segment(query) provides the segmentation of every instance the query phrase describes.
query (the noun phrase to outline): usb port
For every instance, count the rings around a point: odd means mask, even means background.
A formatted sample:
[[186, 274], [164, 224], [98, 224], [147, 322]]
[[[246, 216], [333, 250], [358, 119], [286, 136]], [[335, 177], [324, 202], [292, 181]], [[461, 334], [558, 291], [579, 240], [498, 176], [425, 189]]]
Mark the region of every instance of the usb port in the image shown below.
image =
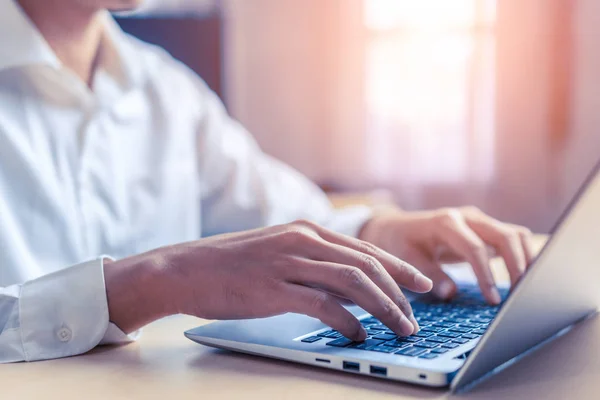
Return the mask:
[[343, 361], [343, 369], [346, 370], [350, 371], [359, 372], [360, 370], [360, 364], [358, 363], [346, 361]]
[[378, 366], [375, 366], [371, 365], [370, 368], [370, 373], [374, 375], [385, 376], [387, 376], [387, 368]]

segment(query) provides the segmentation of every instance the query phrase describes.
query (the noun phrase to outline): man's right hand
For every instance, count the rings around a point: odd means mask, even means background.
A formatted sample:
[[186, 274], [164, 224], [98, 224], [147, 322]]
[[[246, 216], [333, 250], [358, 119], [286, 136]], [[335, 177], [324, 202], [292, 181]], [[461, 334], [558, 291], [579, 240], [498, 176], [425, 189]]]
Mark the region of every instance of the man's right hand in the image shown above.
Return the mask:
[[267, 317], [289, 312], [300, 313], [317, 318], [349, 338], [358, 341], [366, 339], [366, 332], [357, 319], [342, 306], [343, 300], [350, 300], [380, 320], [398, 335], [407, 336], [419, 330], [410, 305], [398, 285], [418, 293], [430, 291], [433, 283], [414, 267], [366, 242], [336, 233], [304, 220], [288, 224], [207, 238], [197, 241], [163, 248], [125, 259], [104, 264], [110, 319], [125, 332], [131, 332], [156, 319], [169, 314], [182, 313], [210, 319], [233, 319]]

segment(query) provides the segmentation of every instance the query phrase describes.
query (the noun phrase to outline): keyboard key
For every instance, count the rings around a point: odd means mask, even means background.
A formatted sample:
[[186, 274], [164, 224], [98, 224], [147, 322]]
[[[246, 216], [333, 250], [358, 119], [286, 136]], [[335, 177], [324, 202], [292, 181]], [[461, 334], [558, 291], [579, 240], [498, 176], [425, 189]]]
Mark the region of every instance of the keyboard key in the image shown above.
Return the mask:
[[435, 327], [446, 328], [451, 328], [455, 326], [457, 324], [452, 323], [448, 323], [438, 322], [431, 325]]
[[369, 350], [371, 348], [381, 344], [384, 343], [383, 341], [374, 339], [368, 339], [364, 341], [359, 343], [354, 344], [352, 347], [353, 348], [365, 350]]
[[463, 333], [467, 333], [471, 331], [471, 329], [469, 328], [463, 328], [456, 327], [448, 329], [449, 331]]
[[414, 318], [419, 322], [424, 322], [428, 321], [432, 322], [432, 319], [430, 313], [426, 313], [422, 312]]
[[459, 311], [460, 316], [467, 319], [474, 318], [477, 316], [477, 312], [473, 310], [466, 309]]
[[411, 357], [417, 357], [428, 352], [426, 351], [428, 350], [416, 347], [407, 347], [406, 348], [398, 350], [395, 354], [399, 355]]
[[487, 330], [481, 329], [475, 329], [471, 331], [472, 334], [483, 335], [486, 331]]
[[442, 332], [437, 333], [437, 336], [452, 338], [456, 338], [460, 337], [460, 334], [446, 331], [442, 331]]
[[442, 354], [447, 352], [451, 349], [441, 347], [440, 348], [436, 348], [430, 351], [433, 353]]
[[416, 343], [412, 346], [426, 348], [428, 349], [432, 349], [435, 348], [439, 346], [439, 343], [433, 343], [425, 341], [421, 341], [423, 342]]
[[339, 347], [345, 347], [355, 342], [347, 338], [343, 337], [332, 341], [327, 342], [326, 345], [330, 346]]
[[414, 347], [410, 347], [399, 350], [396, 354], [413, 357], [415, 357], [425, 353], [426, 351], [425, 349]]
[[323, 338], [316, 336], [311, 336], [301, 340], [301, 342], [308, 343], [312, 343], [320, 340]]
[[461, 338], [455, 338], [457, 339], [453, 339], [452, 342], [462, 344], [466, 343], [470, 341], [469, 339]]
[[338, 332], [336, 331], [330, 330], [328, 331], [322, 332], [318, 334], [317, 335], [317, 336], [322, 337], [328, 337], [328, 335]]
[[397, 339], [397, 336], [394, 334], [380, 334], [373, 337], [373, 339], [388, 341], [390, 340]]
[[452, 339], [438, 336], [432, 336], [434, 337], [427, 338], [426, 341], [428, 342], [441, 343], [445, 343], [450, 341]]
[[399, 348], [387, 346], [383, 345], [379, 345], [370, 349], [372, 351], [386, 353], [394, 353], [399, 350], [397, 349]]
[[412, 336], [424, 338], [426, 338], [431, 336], [435, 334], [434, 333], [429, 331], [420, 331], [416, 334]]
[[470, 319], [470, 322], [477, 323], [488, 323], [492, 321], [492, 319], [490, 318], [483, 318], [479, 317], [481, 318], [476, 318]]
[[452, 317], [447, 319], [446, 318], [446, 322], [461, 323], [465, 322], [467, 319], [463, 317]]
[[377, 325], [373, 325], [369, 327], [369, 329], [374, 330], [380, 330], [384, 331], [389, 329], [384, 325], [380, 324]]
[[335, 339], [342, 338], [343, 336], [342, 334], [338, 332], [333, 332], [335, 333], [331, 333], [325, 337]]
[[471, 339], [475, 339], [479, 337], [478, 335], [467, 333], [466, 333], [461, 336], [462, 338]]
[[419, 358], [424, 359], [433, 359], [439, 357], [439, 354], [433, 353], [425, 353], [427, 354], [420, 355]]
[[363, 324], [380, 324], [380, 320], [379, 322], [375, 317], [368, 317], [360, 321]]
[[467, 323], [463, 323], [459, 325], [459, 327], [464, 328], [479, 328], [480, 326], [479, 324]]
[[442, 344], [443, 349], [444, 348], [453, 349], [459, 347], [460, 345], [456, 343], [444, 343], [446, 344]]
[[398, 348], [403, 348], [411, 345], [411, 343], [403, 341], [399, 341], [397, 340], [395, 341], [389, 341], [385, 343], [386, 346], [390, 346]]
[[425, 332], [431, 332], [436, 333], [440, 332], [444, 330], [444, 328], [428, 327], [423, 327], [420, 332], [422, 331]]
[[415, 343], [419, 342], [424, 339], [413, 336], [404, 336], [406, 337], [399, 338], [398, 341], [402, 341], [411, 343]]

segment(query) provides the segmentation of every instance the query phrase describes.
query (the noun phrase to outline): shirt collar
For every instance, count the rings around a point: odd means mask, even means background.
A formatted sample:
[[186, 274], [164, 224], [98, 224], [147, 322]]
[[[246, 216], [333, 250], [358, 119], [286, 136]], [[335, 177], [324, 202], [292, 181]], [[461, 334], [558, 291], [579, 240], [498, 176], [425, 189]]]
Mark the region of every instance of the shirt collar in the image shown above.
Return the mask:
[[29, 65], [48, 65], [56, 68], [60, 68], [60, 62], [48, 44], [15, 0], [3, 0], [0, 9], [0, 48], [0, 70]]
[[[9, 38], [0, 40], [0, 72], [5, 69], [37, 65], [44, 65], [56, 69], [62, 68], [62, 64], [45, 39], [15, 0], [0, 0], [0, 38]], [[100, 50], [101, 54], [97, 67], [104, 70], [113, 76], [125, 88], [133, 86], [138, 82], [142, 72], [135, 45], [131, 43], [132, 39], [122, 31], [109, 13], [105, 11], [105, 29]]]

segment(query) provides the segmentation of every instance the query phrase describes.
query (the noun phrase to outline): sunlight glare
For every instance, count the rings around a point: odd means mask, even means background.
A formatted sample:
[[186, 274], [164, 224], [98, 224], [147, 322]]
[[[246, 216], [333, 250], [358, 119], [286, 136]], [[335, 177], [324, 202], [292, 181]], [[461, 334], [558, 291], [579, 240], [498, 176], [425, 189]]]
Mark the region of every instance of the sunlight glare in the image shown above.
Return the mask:
[[[390, 176], [390, 171], [402, 171], [402, 180], [415, 182], [464, 180], [467, 175], [475, 174], [479, 180], [489, 177], [492, 154], [488, 144], [493, 134], [493, 85], [487, 84], [493, 81], [493, 53], [485, 52], [486, 45], [476, 36], [487, 37], [488, 33], [478, 33], [473, 29], [478, 23], [493, 27], [495, 15], [495, 0], [365, 0], [365, 24], [372, 33], [366, 56], [366, 90], [368, 130], [371, 134], [372, 160], [372, 168], [384, 176]], [[475, 69], [474, 60], [479, 59], [486, 53], [484, 70]], [[480, 159], [483, 153], [483, 164], [472, 172], [470, 159]], [[480, 100], [476, 107], [473, 103], [475, 96]], [[477, 132], [472, 131], [472, 126], [477, 126]], [[398, 158], [399, 150], [403, 156]]]
[[381, 30], [392, 29], [398, 26], [408, 29], [427, 30], [436, 30], [460, 27], [471, 24], [474, 20], [477, 0], [368, 0], [365, 5], [365, 22], [368, 29]]

